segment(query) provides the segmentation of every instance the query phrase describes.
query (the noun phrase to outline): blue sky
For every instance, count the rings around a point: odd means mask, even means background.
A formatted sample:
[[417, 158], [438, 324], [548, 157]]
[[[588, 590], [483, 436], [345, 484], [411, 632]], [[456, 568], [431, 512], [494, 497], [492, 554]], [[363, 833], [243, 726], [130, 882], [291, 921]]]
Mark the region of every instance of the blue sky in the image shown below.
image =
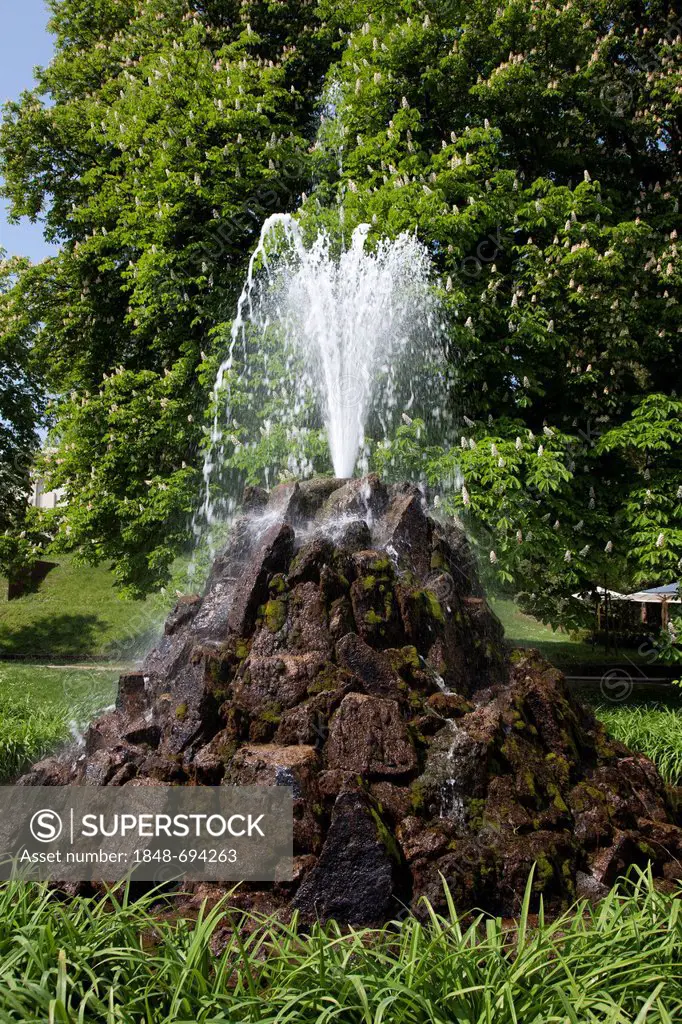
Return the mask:
[[[43, 0], [0, 0], [0, 13], [2, 17], [2, 31], [0, 35], [0, 104], [11, 98], [17, 98], [23, 89], [30, 88], [33, 83], [33, 68], [37, 65], [43, 66], [49, 62], [52, 51], [52, 38], [47, 31], [48, 12]], [[34, 260], [42, 259], [54, 249], [43, 242], [41, 225], [32, 225], [27, 219], [17, 226], [7, 224], [4, 201], [0, 199], [0, 247], [6, 249], [9, 254], [25, 255]]]

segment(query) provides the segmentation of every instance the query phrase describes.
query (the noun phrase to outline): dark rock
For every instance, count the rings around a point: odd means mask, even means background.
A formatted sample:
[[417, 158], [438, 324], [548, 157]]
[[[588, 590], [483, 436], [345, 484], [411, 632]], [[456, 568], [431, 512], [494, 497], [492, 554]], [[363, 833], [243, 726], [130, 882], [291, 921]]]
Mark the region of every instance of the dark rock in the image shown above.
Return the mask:
[[431, 556], [431, 566], [433, 570], [447, 572], [453, 579], [455, 592], [463, 597], [472, 596], [483, 597], [484, 593], [479, 581], [476, 558], [467, 537], [463, 524], [457, 520], [441, 520], [434, 522]]
[[320, 758], [314, 748], [302, 745], [288, 746], [271, 745], [243, 746], [232, 757], [227, 770], [227, 781], [232, 785], [287, 786], [292, 787], [294, 797], [297, 798], [315, 791], [316, 785], [315, 780]]
[[116, 705], [117, 710], [130, 717], [142, 714], [148, 706], [148, 678], [144, 673], [138, 672], [120, 676]]
[[345, 485], [347, 481], [337, 478], [327, 478], [319, 477], [301, 482], [298, 486], [296, 509], [296, 522], [304, 523], [313, 519], [331, 495]]
[[[596, 899], [632, 864], [650, 867], [659, 885], [675, 886], [682, 872], [682, 831], [678, 826], [681, 799], [668, 794], [652, 762], [612, 740], [591, 713], [574, 700], [561, 675], [534, 651], [508, 652], [499, 622], [486, 603], [462, 525], [437, 522], [426, 513], [421, 492], [409, 485], [387, 487], [374, 476], [363, 481], [313, 481], [247, 494], [247, 513], [231, 525], [229, 543], [214, 562], [203, 596], [182, 598], [141, 670], [121, 678], [116, 706], [87, 728], [85, 743], [36, 764], [18, 784], [143, 786], [256, 784], [289, 786], [293, 793], [295, 878], [260, 888], [252, 884], [230, 897], [232, 905], [289, 912], [298, 905], [307, 921], [332, 916], [355, 924], [382, 923], [402, 904], [424, 914], [422, 897], [447, 914], [444, 878], [459, 909], [478, 907], [497, 915], [518, 915], [529, 872], [534, 867], [531, 907], [537, 909], [541, 895], [548, 913], [563, 910], [581, 893]], [[191, 899], [219, 899], [222, 889], [198, 886]]]
[[324, 798], [336, 798], [341, 791], [350, 790], [358, 790], [360, 787], [360, 781], [356, 773], [337, 769], [333, 770], [329, 769], [321, 772], [318, 778], [318, 784], [320, 795]]
[[134, 745], [144, 745], [155, 747], [159, 745], [161, 738], [161, 730], [158, 724], [146, 720], [146, 718], [140, 718], [130, 723], [122, 733], [123, 739]]
[[363, 775], [380, 776], [402, 775], [413, 771], [417, 765], [416, 754], [395, 701], [359, 694], [349, 694], [343, 700], [332, 720], [326, 750], [326, 758], [329, 768], [356, 772]]
[[270, 744], [239, 748], [227, 768], [225, 783], [235, 785], [286, 786], [292, 789], [294, 800], [293, 806], [294, 820], [293, 824], [294, 852], [298, 854], [318, 853], [322, 842], [322, 832], [316, 809], [319, 805], [320, 796], [317, 784], [317, 773], [319, 769], [319, 756], [313, 747], [301, 745], [285, 746]]
[[378, 476], [372, 474], [365, 478], [350, 480], [332, 492], [322, 506], [316, 516], [317, 520], [324, 523], [329, 521], [356, 518], [370, 520], [382, 515], [388, 504], [388, 489]]
[[338, 921], [351, 924], [379, 923], [390, 918], [398, 892], [399, 862], [397, 848], [367, 798], [358, 792], [342, 792], [337, 799], [328, 833], [318, 861], [299, 889], [292, 903], [310, 920], [333, 918]]
[[125, 721], [117, 712], [105, 714], [98, 720], [90, 725], [85, 734], [85, 751], [86, 755], [94, 754], [101, 750], [105, 750], [115, 745], [120, 737], [121, 729]]
[[83, 784], [87, 786], [98, 786], [110, 784], [118, 771], [132, 759], [131, 751], [118, 748], [113, 750], [98, 750], [88, 761], [83, 770], [82, 779]]
[[435, 825], [427, 825], [424, 820], [414, 816], [405, 815], [397, 831], [397, 837], [406, 860], [410, 862], [418, 858], [430, 858], [440, 854], [445, 851], [452, 837], [451, 833], [444, 822], [439, 822]]
[[372, 695], [399, 699], [404, 689], [404, 685], [388, 660], [370, 647], [357, 634], [347, 634], [336, 644], [336, 655], [338, 663], [360, 679], [365, 690]]
[[346, 693], [358, 686], [358, 682], [341, 670], [337, 670], [334, 674], [329, 676], [326, 681], [330, 681], [333, 688], [319, 693], [303, 703], [286, 711], [282, 714], [275, 740], [282, 744], [307, 744], [319, 748], [325, 743], [328, 733], [328, 724], [331, 716], [341, 703]]
[[419, 788], [430, 814], [449, 819], [462, 829], [467, 826], [467, 804], [473, 799], [481, 799], [485, 794], [487, 770], [486, 746], [475, 739], [457, 722], [450, 720], [435, 736], [430, 744], [423, 774], [419, 777]]
[[72, 764], [63, 757], [51, 756], [36, 763], [27, 774], [23, 775], [16, 783], [17, 786], [57, 786], [68, 785], [72, 777]]
[[371, 533], [366, 521], [359, 519], [346, 522], [341, 522], [336, 529], [332, 530], [332, 535], [337, 548], [350, 553], [370, 548], [372, 544]]
[[198, 750], [193, 761], [193, 767], [197, 784], [202, 785], [219, 785], [224, 777], [226, 765], [234, 755], [236, 747], [232, 731], [226, 729], [217, 734], [210, 742]]
[[261, 541], [256, 554], [247, 568], [242, 578], [238, 580], [234, 588], [231, 605], [227, 619], [227, 626], [234, 633], [240, 635], [250, 632], [254, 624], [258, 608], [267, 597], [267, 587], [269, 574], [286, 571], [293, 552], [294, 534], [290, 526], [285, 524], [276, 524], [266, 531]]
[[380, 780], [371, 782], [369, 786], [369, 792], [374, 801], [381, 816], [389, 825], [396, 826], [412, 812], [412, 797], [409, 789], [399, 781], [391, 782], [385, 779]]
[[249, 656], [234, 683], [233, 693], [236, 703], [253, 715], [274, 710], [292, 707], [305, 700], [311, 687], [327, 664], [324, 656], [316, 653], [308, 653], [299, 655], [287, 654], [263, 657]]
[[395, 595], [392, 581], [389, 577], [366, 575], [354, 580], [350, 592], [353, 615], [359, 633], [366, 642], [377, 648], [395, 647], [403, 644], [405, 637], [398, 602]]
[[194, 618], [198, 611], [201, 605], [201, 596], [196, 594], [181, 597], [176, 604], [175, 608], [166, 621], [164, 630], [166, 635], [173, 635], [183, 626]]
[[473, 710], [473, 705], [463, 697], [456, 693], [440, 691], [429, 696], [426, 702], [427, 708], [437, 716], [448, 719], [461, 717]]
[[247, 486], [244, 491], [242, 502], [242, 508], [244, 512], [255, 513], [263, 511], [267, 504], [269, 499], [269, 494], [266, 489], [255, 486]]
[[301, 548], [292, 561], [289, 573], [288, 582], [289, 586], [295, 586], [301, 583], [311, 582], [319, 584], [322, 571], [332, 560], [334, 546], [328, 538], [318, 536]]
[[394, 488], [390, 504], [382, 523], [381, 534], [382, 546], [391, 551], [395, 551], [418, 575], [425, 577], [431, 571], [431, 540], [432, 526], [425, 512], [425, 502], [422, 494], [417, 488], [409, 486]]
[[349, 633], [355, 633], [356, 627], [351, 603], [347, 597], [342, 596], [334, 601], [330, 609], [329, 622], [329, 631], [332, 641], [336, 644]]

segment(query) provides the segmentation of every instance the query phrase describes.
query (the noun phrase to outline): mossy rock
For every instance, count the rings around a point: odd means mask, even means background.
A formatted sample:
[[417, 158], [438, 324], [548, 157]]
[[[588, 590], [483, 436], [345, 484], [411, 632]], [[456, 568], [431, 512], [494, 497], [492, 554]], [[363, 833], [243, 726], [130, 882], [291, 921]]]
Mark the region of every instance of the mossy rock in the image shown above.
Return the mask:
[[287, 618], [287, 601], [285, 597], [280, 596], [269, 600], [264, 607], [263, 613], [263, 617], [266, 627], [273, 633], [279, 632], [285, 625]]

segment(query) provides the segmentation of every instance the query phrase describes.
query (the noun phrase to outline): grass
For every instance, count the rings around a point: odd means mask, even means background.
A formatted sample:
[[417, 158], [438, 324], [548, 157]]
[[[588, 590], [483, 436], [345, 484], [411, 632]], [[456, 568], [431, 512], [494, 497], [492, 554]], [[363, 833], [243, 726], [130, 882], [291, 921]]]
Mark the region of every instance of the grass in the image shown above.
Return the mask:
[[0, 784], [4, 784], [21, 774], [33, 763], [54, 750], [78, 732], [115, 698], [117, 673], [97, 670], [51, 669], [40, 666], [0, 663]]
[[670, 785], [676, 786], [682, 784], [682, 713], [678, 710], [663, 706], [643, 706], [607, 707], [600, 705], [594, 709], [597, 716], [604, 724], [612, 736], [630, 748], [644, 754], [654, 762], [665, 781]]
[[6, 585], [0, 588], [0, 658], [17, 657], [53, 661], [98, 658], [116, 661], [128, 661], [147, 648], [158, 633], [167, 609], [167, 599], [160, 595], [145, 601], [122, 600], [115, 589], [112, 574], [103, 565], [97, 568], [77, 566], [70, 556], [63, 556], [35, 592], [9, 603], [6, 598]]
[[63, 710], [50, 707], [37, 707], [26, 697], [17, 700], [7, 699], [3, 697], [0, 701], [0, 783], [7, 783], [19, 775], [32, 764], [60, 745], [69, 735], [69, 721]]
[[[586, 640], [587, 634], [575, 635], [543, 625], [540, 621], [522, 612], [513, 600], [490, 597], [490, 606], [502, 622], [507, 639], [519, 647], [530, 646], [537, 648], [555, 665], [568, 671], [573, 666], [584, 664], [612, 664], [617, 656], [613, 650], [606, 652], [602, 646], [590, 644]], [[635, 665], [648, 665], [654, 675], [656, 666], [651, 664], [650, 658], [636, 650], [628, 648], [623, 654], [623, 659]]]
[[61, 904], [44, 885], [9, 883], [0, 891], [0, 1021], [106, 1024], [239, 1024], [395, 1024], [493, 1024], [584, 1024], [670, 1024], [682, 1014], [682, 903], [673, 896], [659, 893], [647, 875], [641, 875], [594, 907], [583, 901], [553, 923], [529, 916], [530, 879], [522, 914], [514, 932], [498, 918], [460, 919], [452, 906], [447, 916], [438, 916], [426, 905], [424, 923], [410, 915], [381, 929], [342, 930], [333, 923], [308, 930], [262, 917], [227, 919], [224, 906], [199, 912], [196, 922], [159, 916], [158, 897], [148, 896], [132, 903], [124, 892], [107, 900], [80, 897]]

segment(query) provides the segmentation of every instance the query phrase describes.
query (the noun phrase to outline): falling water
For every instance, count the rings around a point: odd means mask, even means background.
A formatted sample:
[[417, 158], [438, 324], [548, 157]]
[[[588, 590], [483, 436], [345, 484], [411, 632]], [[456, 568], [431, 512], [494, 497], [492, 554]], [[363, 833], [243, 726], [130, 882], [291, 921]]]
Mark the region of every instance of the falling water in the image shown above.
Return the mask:
[[[314, 470], [310, 460], [296, 455], [305, 426], [313, 427], [315, 414], [325, 429], [335, 476], [349, 478], [365, 448], [365, 432], [370, 421], [375, 442], [392, 436], [401, 416], [439, 419], [443, 413], [441, 397], [444, 374], [439, 310], [433, 286], [431, 262], [426, 248], [410, 233], [368, 247], [369, 224], [355, 228], [349, 247], [336, 255], [330, 237], [322, 231], [310, 246], [305, 244], [299, 225], [290, 215], [276, 214], [267, 219], [249, 265], [246, 282], [237, 306], [227, 357], [219, 368], [214, 389], [215, 416], [204, 471], [205, 492], [204, 517], [211, 524], [229, 512], [230, 489], [225, 483], [224, 466], [245, 441], [234, 433], [244, 422], [244, 409], [235, 410], [236, 380], [242, 395], [249, 394], [256, 444], [276, 427], [285, 428], [291, 449], [287, 471], [291, 476], [307, 476]], [[274, 397], [279, 401], [276, 416], [269, 421], [261, 411]]]

